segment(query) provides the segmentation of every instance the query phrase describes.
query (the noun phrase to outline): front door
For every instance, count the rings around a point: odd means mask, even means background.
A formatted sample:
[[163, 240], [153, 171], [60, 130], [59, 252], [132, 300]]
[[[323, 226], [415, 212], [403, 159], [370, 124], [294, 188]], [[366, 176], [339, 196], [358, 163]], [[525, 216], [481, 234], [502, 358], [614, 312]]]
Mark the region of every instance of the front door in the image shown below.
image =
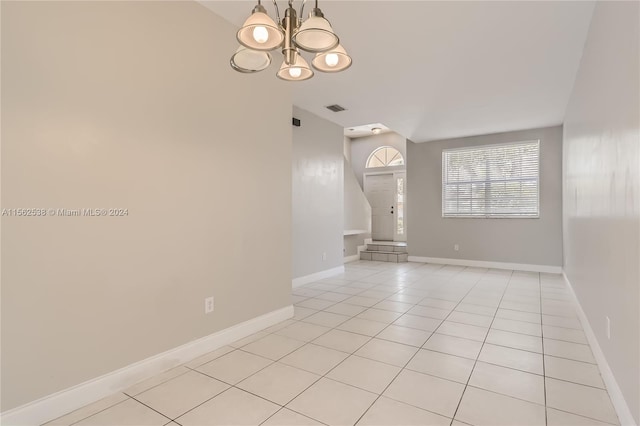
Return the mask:
[[392, 173], [386, 174], [366, 175], [364, 183], [365, 194], [371, 206], [372, 214], [372, 239], [380, 241], [394, 241], [395, 210], [396, 182]]

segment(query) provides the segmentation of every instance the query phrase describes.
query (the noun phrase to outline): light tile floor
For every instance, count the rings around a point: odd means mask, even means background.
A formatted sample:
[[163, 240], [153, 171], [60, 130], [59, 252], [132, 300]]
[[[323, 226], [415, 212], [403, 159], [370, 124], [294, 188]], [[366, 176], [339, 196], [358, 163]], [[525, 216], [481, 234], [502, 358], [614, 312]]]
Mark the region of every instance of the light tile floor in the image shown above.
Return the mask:
[[195, 426], [224, 424], [263, 425], [546, 425], [554, 426], [619, 424], [616, 415], [566, 287], [560, 275], [414, 263], [396, 264], [364, 261], [346, 264], [344, 273], [294, 289], [295, 317], [138, 384], [127, 390], [52, 421], [48, 425], [172, 425]]

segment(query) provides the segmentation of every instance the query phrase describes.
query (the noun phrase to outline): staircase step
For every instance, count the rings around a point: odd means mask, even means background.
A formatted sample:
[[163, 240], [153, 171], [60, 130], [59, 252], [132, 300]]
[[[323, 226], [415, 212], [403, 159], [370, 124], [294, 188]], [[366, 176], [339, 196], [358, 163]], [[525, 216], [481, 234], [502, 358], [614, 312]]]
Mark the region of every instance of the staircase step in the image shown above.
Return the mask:
[[367, 250], [360, 253], [360, 259], [363, 260], [382, 261], [395, 263], [408, 262], [408, 253], [404, 252], [391, 252], [371, 251]]
[[407, 248], [406, 244], [404, 245], [396, 245], [374, 244], [367, 244], [367, 251], [373, 251], [388, 252], [402, 252], [406, 253], [407, 252]]

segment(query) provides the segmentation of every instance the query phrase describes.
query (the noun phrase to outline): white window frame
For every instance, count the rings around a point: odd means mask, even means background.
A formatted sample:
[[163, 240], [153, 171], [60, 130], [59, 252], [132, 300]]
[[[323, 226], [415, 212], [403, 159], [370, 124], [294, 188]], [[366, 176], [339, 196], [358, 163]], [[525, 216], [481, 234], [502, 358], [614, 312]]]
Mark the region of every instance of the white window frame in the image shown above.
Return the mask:
[[[539, 139], [535, 140], [529, 140], [503, 143], [499, 143], [464, 147], [448, 149], [443, 149], [442, 154], [442, 170], [441, 190], [442, 194], [441, 201], [442, 218], [453, 219], [457, 218], [492, 219], [540, 219], [540, 203], [541, 181], [540, 175], [541, 157], [541, 153], [542, 147]], [[458, 151], [462, 151], [475, 150], [484, 148], [505, 147], [514, 146], [522, 144], [529, 144], [536, 143], [538, 148], [537, 171], [537, 198], [536, 202], [537, 212], [534, 214], [513, 214], [497, 213], [493, 214], [489, 213], [479, 214], [457, 213], [447, 213], [445, 210], [445, 202], [446, 196], [445, 185], [447, 185], [446, 178], [446, 153]], [[490, 200], [491, 196], [485, 196], [484, 200]], [[487, 178], [485, 181], [478, 182], [493, 182]]]
[[[365, 169], [370, 169], [368, 170], [375, 169], [389, 168], [398, 167], [405, 167], [405, 160], [403, 154], [396, 148], [392, 146], [386, 145], [377, 148], [372, 151], [368, 157], [365, 163]], [[387, 161], [386, 165], [375, 167], [369, 165], [371, 160], [378, 152], [388, 148], [392, 149], [396, 151], [402, 161], [402, 164], [393, 165], [389, 165], [390, 161]], [[379, 161], [379, 156], [378, 159]]]

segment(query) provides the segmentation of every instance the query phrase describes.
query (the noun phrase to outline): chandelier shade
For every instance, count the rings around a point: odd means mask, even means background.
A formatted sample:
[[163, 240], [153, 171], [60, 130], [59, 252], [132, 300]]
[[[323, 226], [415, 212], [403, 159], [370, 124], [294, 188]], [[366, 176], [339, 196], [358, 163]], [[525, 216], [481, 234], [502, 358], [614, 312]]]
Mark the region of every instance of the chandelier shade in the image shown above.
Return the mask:
[[316, 16], [312, 14], [300, 27], [298, 31], [293, 35], [293, 40], [299, 48], [309, 52], [322, 52], [336, 47], [339, 43], [339, 38], [334, 32], [328, 20], [321, 16]]
[[278, 78], [289, 81], [304, 81], [314, 76], [314, 71], [305, 58], [301, 54], [302, 50], [316, 55], [311, 61], [314, 69], [327, 73], [336, 73], [351, 67], [352, 59], [341, 45], [338, 37], [318, 6], [318, 0], [315, 0], [315, 6], [306, 20], [299, 18], [303, 13], [306, 0], [301, 0], [300, 15], [294, 7], [295, 0], [289, 0], [282, 19], [277, 0], [273, 0], [277, 20], [273, 20], [259, 0], [251, 13], [235, 36], [241, 45], [231, 57], [230, 64], [235, 71], [243, 73], [253, 73], [261, 71], [269, 67], [273, 58], [268, 52], [275, 49], [281, 50], [284, 60], [276, 75]]
[[267, 52], [257, 51], [240, 46], [230, 60], [231, 67], [238, 72], [247, 73], [252, 73], [261, 71], [265, 69], [270, 65], [272, 60], [271, 55]]
[[273, 50], [280, 46], [284, 39], [284, 35], [276, 23], [266, 14], [266, 10], [259, 4], [237, 32], [237, 40], [244, 46], [254, 50], [263, 51]]
[[329, 73], [340, 72], [350, 67], [352, 63], [352, 59], [341, 45], [338, 46], [328, 51], [317, 53], [312, 62], [312, 67], [319, 71]]
[[277, 74], [278, 78], [289, 81], [301, 81], [309, 79], [314, 76], [313, 70], [309, 66], [308, 62], [299, 54], [295, 54], [295, 61], [291, 64], [287, 64], [286, 60], [282, 63], [281, 67]]

